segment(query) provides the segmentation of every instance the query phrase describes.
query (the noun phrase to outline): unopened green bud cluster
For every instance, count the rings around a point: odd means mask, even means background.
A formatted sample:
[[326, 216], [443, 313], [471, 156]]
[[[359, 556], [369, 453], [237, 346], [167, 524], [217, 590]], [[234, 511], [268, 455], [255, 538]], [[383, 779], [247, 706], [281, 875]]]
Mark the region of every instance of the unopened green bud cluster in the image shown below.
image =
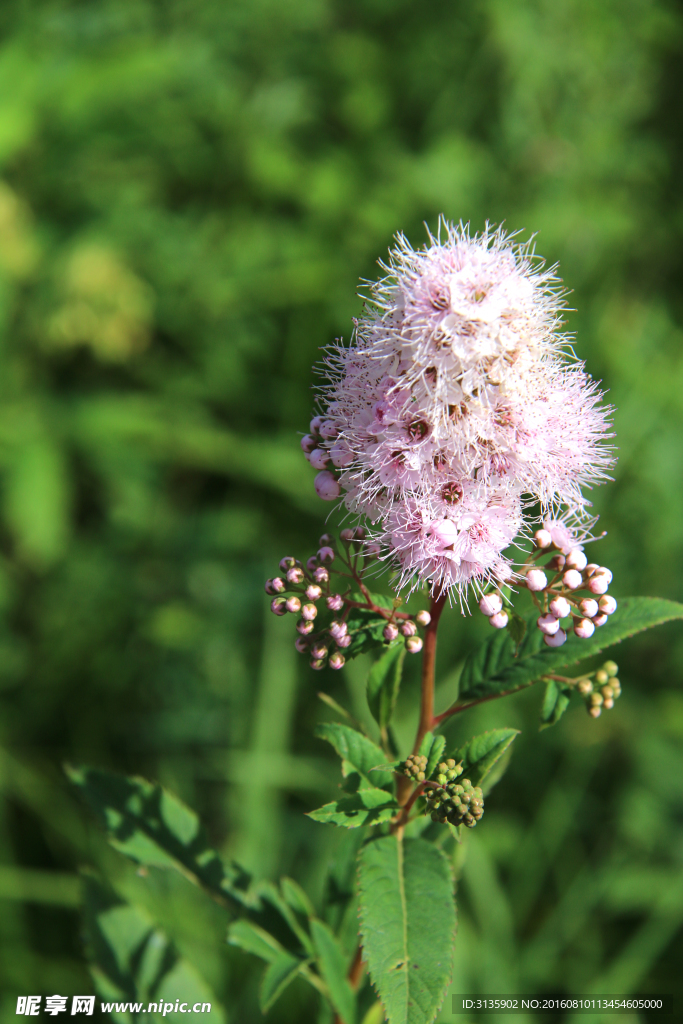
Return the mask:
[[448, 822], [455, 826], [463, 824], [467, 827], [474, 827], [484, 814], [483, 794], [480, 787], [474, 787], [469, 779], [459, 779], [463, 772], [462, 763], [456, 763], [453, 758], [438, 764], [435, 778], [438, 788], [430, 788], [426, 794], [427, 810], [431, 815], [433, 821], [443, 823]]
[[588, 712], [592, 717], [596, 718], [600, 716], [603, 709], [608, 710], [614, 707], [614, 703], [621, 693], [621, 684], [617, 677], [618, 667], [614, 661], [606, 661], [601, 668], [589, 676], [583, 677], [577, 681], [576, 688], [585, 701]]
[[413, 754], [407, 758], [402, 767], [402, 773], [408, 777], [418, 782], [424, 781], [426, 777], [426, 771], [428, 760], [426, 756]]

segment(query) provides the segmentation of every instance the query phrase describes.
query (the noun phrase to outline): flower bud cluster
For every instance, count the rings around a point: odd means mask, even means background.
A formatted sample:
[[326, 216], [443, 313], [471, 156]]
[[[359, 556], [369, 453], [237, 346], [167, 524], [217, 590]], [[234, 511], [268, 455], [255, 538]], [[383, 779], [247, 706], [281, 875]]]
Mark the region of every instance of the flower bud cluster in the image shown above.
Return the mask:
[[442, 823], [449, 822], [455, 826], [463, 824], [467, 827], [474, 827], [484, 814], [484, 802], [481, 788], [473, 786], [470, 780], [466, 778], [457, 781], [463, 772], [462, 763], [456, 763], [454, 759], [450, 759], [438, 765], [435, 781], [436, 785], [426, 791], [427, 811], [431, 816], [433, 821]]
[[[579, 538], [566, 520], [547, 520], [534, 536], [535, 549], [519, 571], [520, 579], [529, 591], [541, 614], [537, 620], [537, 627], [542, 632], [545, 644], [551, 647], [560, 647], [566, 642], [570, 627], [578, 638], [587, 639], [617, 610], [617, 601], [607, 592], [613, 576], [609, 569], [596, 563], [589, 563]], [[478, 606], [494, 628], [504, 628], [508, 622], [508, 613], [504, 610], [502, 593], [498, 590], [484, 594]], [[541, 564], [540, 558], [548, 554], [552, 556], [545, 564]], [[571, 625], [562, 621], [571, 618]]]
[[602, 710], [609, 710], [614, 707], [614, 702], [621, 694], [621, 684], [617, 677], [618, 667], [612, 660], [605, 662], [601, 668], [587, 676], [582, 677], [576, 681], [576, 690], [584, 699], [588, 713], [594, 718], [600, 717]]
[[[364, 527], [341, 530], [339, 545], [329, 533], [320, 537], [318, 552], [303, 564], [289, 555], [279, 562], [280, 575], [267, 580], [265, 584], [266, 593], [272, 597], [271, 611], [278, 616], [297, 614], [295, 648], [300, 653], [309, 655], [311, 667], [317, 670], [327, 667], [340, 670], [345, 664], [344, 651], [351, 646], [355, 635], [361, 627], [353, 627], [352, 613], [356, 610], [371, 612], [379, 622], [385, 621], [382, 631], [384, 641], [390, 644], [401, 637], [408, 653], [419, 653], [424, 643], [418, 631], [426, 628], [432, 620], [428, 611], [422, 610], [413, 615], [398, 610], [400, 600], [396, 599], [393, 611], [375, 605], [363, 583], [364, 573], [376, 557], [375, 546], [368, 541]], [[335, 574], [344, 579], [350, 576], [358, 586], [360, 592], [355, 592], [349, 587], [343, 594], [332, 590], [332, 579]], [[367, 628], [367, 618], [361, 626]]]
[[423, 755], [416, 755], [414, 754], [409, 756], [399, 769], [404, 775], [418, 782], [424, 781], [426, 777], [425, 772], [427, 767], [428, 761], [427, 757]]
[[502, 554], [524, 527], [524, 495], [532, 495], [546, 509], [562, 504], [582, 515], [586, 505], [581, 488], [604, 479], [613, 457], [606, 446], [608, 415], [596, 385], [567, 351], [566, 338], [560, 334], [562, 294], [553, 269], [545, 270], [532, 248], [488, 227], [481, 236], [470, 237], [468, 227], [441, 222], [439, 236], [416, 252], [401, 235], [391, 255], [386, 277], [370, 286], [372, 293], [349, 346], [332, 346], [326, 362], [326, 383], [320, 390], [321, 415], [315, 415], [301, 444], [305, 456], [316, 471], [315, 489], [323, 500], [342, 499], [348, 511], [365, 516], [376, 527], [369, 542], [398, 569], [399, 585], [413, 588], [427, 580], [433, 593], [509, 581], [512, 563]]

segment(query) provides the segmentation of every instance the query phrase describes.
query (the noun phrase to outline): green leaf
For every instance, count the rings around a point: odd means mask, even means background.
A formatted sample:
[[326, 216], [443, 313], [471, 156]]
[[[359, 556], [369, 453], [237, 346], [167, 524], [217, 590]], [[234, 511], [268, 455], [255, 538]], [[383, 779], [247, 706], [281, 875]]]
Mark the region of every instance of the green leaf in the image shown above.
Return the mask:
[[351, 828], [375, 824], [388, 821], [393, 817], [398, 807], [397, 803], [386, 791], [373, 788], [365, 788], [352, 795], [343, 797], [337, 801], [328, 804], [308, 814], [315, 821]]
[[[349, 726], [339, 723], [322, 723], [316, 729], [316, 735], [330, 743], [351, 770], [358, 773], [365, 784], [374, 788], [393, 784], [390, 772], [379, 773], [375, 772], [371, 780], [368, 774], [374, 767], [385, 761], [385, 756], [381, 749], [369, 739]], [[348, 775], [348, 767], [343, 774]]]
[[313, 955], [313, 946], [310, 938], [306, 930], [300, 923], [290, 905], [283, 897], [277, 887], [271, 881], [264, 881], [258, 884], [256, 890], [260, 898], [274, 907], [287, 924], [291, 931], [296, 937], [307, 954]]
[[381, 730], [385, 731], [393, 716], [399, 691], [406, 650], [403, 639], [393, 642], [374, 664], [369, 674], [367, 686], [367, 699], [370, 710], [379, 725]]
[[507, 631], [515, 646], [515, 656], [524, 637], [527, 631], [527, 621], [520, 615], [512, 611], [509, 615], [507, 626]]
[[284, 899], [291, 908], [305, 916], [312, 918], [315, 916], [315, 910], [308, 896], [299, 884], [295, 881], [287, 877], [282, 877], [280, 885]]
[[490, 783], [487, 788], [491, 789], [490, 773], [506, 752], [520, 731], [512, 728], [502, 728], [488, 731], [472, 738], [452, 755], [455, 760], [463, 762], [464, 773], [475, 786], [482, 786], [488, 777]]
[[434, 845], [422, 839], [399, 840], [393, 835], [369, 843], [361, 850], [359, 861], [359, 896], [362, 945], [372, 980], [382, 1000], [389, 1024], [430, 1024], [435, 1018], [451, 979], [456, 920], [453, 885], [447, 859]]
[[356, 1024], [356, 997], [347, 978], [347, 961], [337, 939], [327, 925], [318, 920], [313, 920], [311, 924], [312, 933], [321, 973], [328, 987], [332, 1004], [344, 1024]]
[[262, 1012], [266, 1013], [289, 985], [301, 972], [307, 966], [310, 961], [300, 959], [286, 952], [279, 952], [264, 972], [259, 991], [259, 1004]]
[[572, 692], [572, 688], [564, 684], [559, 683], [554, 680], [547, 680], [541, 711], [541, 730], [557, 723], [564, 713], [569, 704]]
[[232, 923], [228, 929], [228, 943], [271, 963], [284, 951], [282, 945], [269, 933], [257, 925], [244, 919]]
[[86, 767], [67, 767], [66, 772], [71, 782], [78, 788], [106, 831], [110, 844], [139, 864], [167, 868], [175, 868], [222, 900], [231, 898], [243, 906], [253, 906], [254, 900], [248, 891], [249, 877], [238, 865], [224, 862], [210, 846], [197, 816], [174, 796], [159, 785], [137, 777], [129, 777]]
[[466, 660], [460, 680], [460, 700], [476, 699], [529, 685], [545, 674], [550, 674], [602, 651], [641, 631], [671, 620], [683, 618], [683, 604], [668, 600], [646, 597], [622, 598], [617, 610], [603, 627], [597, 629], [590, 639], [580, 639], [571, 633], [563, 647], [551, 648], [544, 644], [543, 636], [536, 626], [536, 612], [527, 619], [528, 631], [521, 643], [516, 658], [514, 644], [506, 631], [499, 630], [472, 655]]

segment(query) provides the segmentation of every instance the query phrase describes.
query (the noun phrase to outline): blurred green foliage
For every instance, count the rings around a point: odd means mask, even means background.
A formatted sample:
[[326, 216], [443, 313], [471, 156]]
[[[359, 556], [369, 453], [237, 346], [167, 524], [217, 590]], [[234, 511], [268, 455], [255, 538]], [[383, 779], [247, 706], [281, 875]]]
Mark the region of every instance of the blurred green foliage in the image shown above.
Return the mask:
[[[339, 837], [302, 814], [335, 793], [336, 767], [311, 726], [330, 713], [313, 696], [318, 685], [365, 717], [363, 664], [353, 663], [341, 677], [316, 676], [295, 656], [286, 624], [267, 616], [262, 580], [284, 553], [308, 554], [324, 520], [295, 433], [306, 429], [311, 403], [311, 368], [321, 345], [350, 332], [359, 277], [371, 277], [397, 229], [419, 245], [440, 212], [481, 228], [487, 218], [538, 235], [538, 249], [560, 268], [578, 312], [567, 316], [579, 354], [611, 390], [620, 458], [615, 482], [595, 495], [607, 536], [599, 557], [615, 570], [615, 591], [683, 599], [683, 361], [680, 8], [667, 0], [432, 0], [298, 0], [5, 0], [0, 10], [0, 531], [0, 983], [9, 1020], [18, 994], [90, 991], [81, 942], [77, 866], [94, 863], [119, 895], [157, 923], [239, 1024], [260, 1020], [257, 965], [224, 943], [224, 921], [180, 875], [143, 889], [67, 791], [58, 767], [65, 757], [159, 779], [201, 813], [215, 845], [265, 876], [289, 873], [317, 900]], [[577, 707], [552, 731], [536, 734], [539, 693], [470, 711], [463, 734], [503, 724], [523, 729], [508, 773], [487, 804], [487, 817], [465, 849], [454, 991], [678, 991], [683, 950], [683, 640], [671, 625], [619, 649], [624, 695], [613, 712], [594, 723]], [[444, 623], [440, 662], [442, 707], [452, 693], [463, 654], [486, 627], [452, 612]], [[314, 996], [297, 980], [269, 1014], [274, 1023], [316, 1019]], [[399, 702], [399, 735], [410, 735], [415, 680]], [[341, 858], [336, 884], [348, 886]]]

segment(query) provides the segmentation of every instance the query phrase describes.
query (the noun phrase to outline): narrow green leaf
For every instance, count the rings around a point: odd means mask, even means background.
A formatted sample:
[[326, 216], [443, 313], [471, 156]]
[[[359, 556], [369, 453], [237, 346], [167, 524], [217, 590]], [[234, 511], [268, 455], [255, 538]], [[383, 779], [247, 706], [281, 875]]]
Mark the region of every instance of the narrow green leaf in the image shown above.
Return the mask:
[[381, 773], [375, 772], [371, 779], [368, 774], [372, 768], [384, 762], [385, 756], [381, 749], [369, 739], [347, 725], [339, 723], [321, 723], [316, 730], [316, 735], [330, 743], [342, 759], [350, 766], [352, 770], [358, 773], [366, 784], [373, 787], [380, 787], [392, 784], [392, 775], [388, 772]]
[[227, 940], [229, 944], [240, 948], [246, 952], [253, 954], [271, 964], [283, 951], [282, 945], [269, 933], [257, 925], [242, 919], [232, 923], [229, 927]]
[[384, 764], [377, 765], [370, 769], [371, 772], [390, 772], [394, 773], [400, 764], [404, 763], [400, 760], [395, 760], [397, 761], [382, 763]]
[[367, 788], [328, 804], [308, 814], [315, 821], [351, 828], [375, 824], [388, 821], [393, 817], [398, 807], [396, 801], [383, 790]]
[[321, 973], [328, 986], [331, 1001], [343, 1024], [356, 1024], [356, 998], [347, 978], [347, 962], [338, 941], [328, 926], [319, 920], [311, 921], [312, 936], [315, 946]]
[[541, 711], [541, 730], [557, 723], [564, 713], [568, 706], [570, 701], [572, 690], [569, 686], [561, 684], [553, 680], [547, 680]]
[[283, 951], [278, 953], [265, 971], [263, 975], [259, 991], [259, 1004], [262, 1012], [266, 1013], [289, 985], [311, 961], [302, 960]]
[[282, 877], [280, 885], [284, 899], [291, 908], [305, 916], [312, 918], [315, 916], [315, 910], [308, 896], [299, 884], [295, 881], [287, 877]]
[[563, 647], [551, 648], [544, 644], [542, 634], [535, 626], [536, 612], [527, 619], [527, 632], [519, 647], [516, 658], [514, 643], [505, 630], [499, 630], [472, 655], [466, 660], [460, 680], [460, 700], [464, 701], [497, 694], [533, 683], [545, 674], [552, 674], [569, 665], [596, 654], [641, 631], [671, 620], [683, 618], [683, 604], [668, 600], [646, 597], [632, 597], [621, 600], [615, 614], [588, 639], [580, 639], [571, 633]]
[[406, 648], [402, 639], [394, 642], [380, 657], [374, 664], [369, 674], [367, 686], [367, 701], [371, 712], [382, 730], [386, 730], [393, 716], [399, 691]]
[[129, 777], [86, 767], [67, 767], [66, 772], [70, 780], [79, 790], [107, 833], [110, 844], [137, 863], [164, 868], [175, 868], [222, 900], [228, 897], [245, 906], [252, 906], [254, 901], [248, 890], [250, 878], [240, 867], [232, 863], [226, 864], [210, 846], [197, 816], [174, 796], [158, 785], [137, 777]]
[[489, 777], [492, 770], [509, 748], [519, 730], [511, 728], [502, 728], [488, 731], [472, 738], [452, 755], [455, 760], [463, 762], [464, 773], [475, 786], [482, 786]]
[[434, 734], [430, 731], [428, 731], [423, 738], [419, 746], [418, 754], [429, 757], [434, 738]]
[[430, 1024], [435, 1018], [451, 979], [456, 920], [453, 885], [447, 859], [434, 845], [422, 839], [399, 840], [393, 835], [369, 843], [361, 850], [359, 861], [359, 897], [362, 945], [372, 980], [381, 998], [389, 1024]]
[[274, 907], [287, 924], [291, 931], [297, 938], [306, 953], [312, 956], [314, 952], [313, 945], [309, 935], [297, 918], [290, 904], [285, 900], [276, 886], [270, 880], [259, 883], [256, 890], [260, 898], [266, 901]]
[[441, 761], [446, 742], [444, 735], [437, 735], [433, 740], [428, 756], [428, 761], [425, 773], [427, 780], [431, 777], [437, 765]]

